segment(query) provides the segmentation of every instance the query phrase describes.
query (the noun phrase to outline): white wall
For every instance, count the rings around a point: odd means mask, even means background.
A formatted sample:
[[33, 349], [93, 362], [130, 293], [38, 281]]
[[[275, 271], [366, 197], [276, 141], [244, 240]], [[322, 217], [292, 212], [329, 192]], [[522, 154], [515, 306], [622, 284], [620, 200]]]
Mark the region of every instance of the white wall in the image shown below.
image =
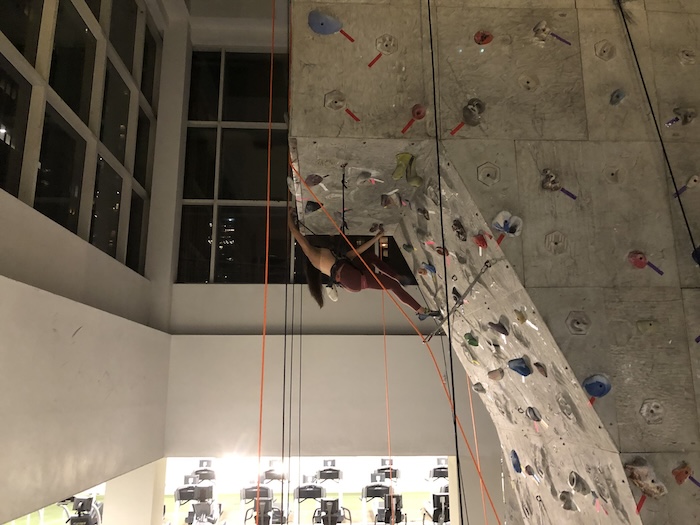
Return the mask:
[[147, 323], [149, 316], [149, 298], [150, 283], [143, 277], [4, 191], [0, 191], [0, 275], [10, 278], [137, 322]]
[[[173, 290], [170, 325], [172, 334], [218, 335], [235, 334], [262, 334], [263, 285], [221, 285], [175, 284]], [[306, 285], [296, 285], [294, 292], [291, 285], [287, 288], [288, 312], [288, 333], [291, 327], [292, 293], [295, 297], [295, 331], [298, 331], [299, 317], [303, 310], [303, 333], [313, 334], [380, 335], [382, 331], [381, 295], [379, 291], [366, 290], [361, 293], [351, 293], [340, 289], [340, 299], [335, 304], [327, 299], [321, 311], [310, 295]], [[285, 285], [270, 285], [268, 293], [268, 334], [284, 334]], [[387, 333], [395, 335], [415, 335], [414, 331], [395, 305], [387, 298], [385, 302], [385, 310]], [[405, 306], [405, 311], [413, 322], [425, 333], [430, 333], [435, 327], [434, 320], [419, 322], [414, 312]], [[409, 290], [420, 303], [425, 304], [416, 286], [409, 286]]]
[[0, 523], [6, 522], [162, 457], [170, 336], [124, 319], [0, 276], [0, 413], [2, 417], [0, 436], [0, 492], [3, 502], [0, 508]]
[[[166, 436], [166, 455], [190, 457], [257, 456], [261, 344], [260, 336], [172, 336]], [[301, 456], [384, 456], [388, 453], [386, 419], [383, 344], [381, 336], [336, 336], [303, 336], [301, 376], [302, 381]], [[392, 455], [445, 456], [454, 452], [454, 440], [451, 413], [437, 373], [427, 351], [416, 336], [389, 336], [388, 342]], [[262, 455], [280, 456], [282, 441], [282, 378], [284, 341], [282, 336], [267, 337], [264, 399]], [[483, 472], [496, 503], [501, 502], [501, 454], [498, 436], [482, 404], [476, 400], [474, 407]], [[287, 373], [287, 384], [293, 380], [292, 421], [286, 420], [292, 429], [291, 451], [298, 451], [298, 430], [299, 340], [295, 337], [293, 373]], [[482, 513], [478, 479], [460, 437], [460, 448], [467, 492], [470, 496], [470, 512]], [[471, 431], [466, 376], [458, 361], [455, 365], [458, 412], [473, 448]], [[442, 361], [440, 340], [434, 338], [432, 346], [440, 365]], [[291, 355], [291, 342], [287, 340], [287, 353]]]

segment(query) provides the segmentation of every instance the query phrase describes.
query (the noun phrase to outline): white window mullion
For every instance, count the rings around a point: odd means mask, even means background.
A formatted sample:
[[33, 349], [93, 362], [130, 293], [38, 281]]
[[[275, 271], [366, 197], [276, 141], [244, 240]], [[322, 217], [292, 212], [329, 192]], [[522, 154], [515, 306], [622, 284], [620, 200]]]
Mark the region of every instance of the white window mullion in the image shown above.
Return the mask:
[[43, 78], [48, 81], [49, 77], [53, 50], [54, 37], [58, 10], [58, 0], [44, 0], [40, 28], [37, 50], [36, 69]]
[[94, 200], [94, 195], [96, 179], [96, 173], [98, 153], [97, 148], [97, 141], [93, 138], [87, 142], [80, 201], [77, 235], [88, 242], [90, 242], [90, 231], [92, 220]]
[[33, 86], [31, 94], [27, 125], [27, 131], [25, 139], [18, 198], [28, 205], [33, 207], [36, 189], [38, 170], [40, 167], [40, 155], [43, 129], [45, 116], [46, 96], [46, 87], [42, 86]]
[[133, 173], [134, 166], [137, 135], [137, 131], [139, 111], [139, 91], [132, 88], [130, 91], [129, 112], [127, 122], [127, 130], [125, 154], [125, 166], [130, 173]]
[[214, 201], [213, 209], [212, 232], [212, 245], [210, 265], [210, 283], [214, 283], [215, 271], [215, 266], [218, 244], [218, 198], [220, 179], [220, 161], [221, 151], [222, 131], [221, 122], [223, 109], [223, 90], [224, 78], [225, 52], [221, 50], [220, 66], [219, 93], [217, 115], [217, 131], [215, 153], [216, 151], [215, 166], [214, 193], [213, 197]]
[[95, 17], [92, 11], [84, 0], [72, 0], [73, 6], [79, 14], [90, 31], [96, 39], [105, 38], [105, 33], [99, 22]]
[[112, 2], [114, 0], [102, 0], [100, 10], [100, 24], [107, 39], [109, 38], [109, 33], [111, 20]]
[[133, 62], [133, 77], [139, 90], [141, 85], [145, 36], [145, 31], [147, 31], [147, 25], [146, 21], [147, 17], [146, 12], [139, 2], [137, 2], [137, 17], [135, 39]]
[[99, 139], [102, 119], [102, 108], [104, 100], [105, 77], [106, 67], [106, 54], [107, 44], [105, 38], [102, 36], [96, 39], [95, 67], [93, 74], [93, 87], [91, 96], [89, 120], [89, 126], [95, 136]]
[[132, 189], [131, 179], [122, 178], [122, 183], [119, 216], [117, 244], [116, 259], [124, 265], [126, 261], [126, 254], [128, 243], [129, 224], [131, 203], [131, 187]]

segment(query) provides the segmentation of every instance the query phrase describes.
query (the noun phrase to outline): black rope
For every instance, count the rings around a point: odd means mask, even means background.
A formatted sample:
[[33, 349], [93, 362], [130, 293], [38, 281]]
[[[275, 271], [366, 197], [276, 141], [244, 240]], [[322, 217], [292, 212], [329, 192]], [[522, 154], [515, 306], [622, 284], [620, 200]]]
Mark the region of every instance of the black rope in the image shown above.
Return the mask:
[[452, 327], [449, 312], [449, 286], [447, 274], [447, 255], [445, 239], [444, 218], [442, 198], [442, 177], [440, 165], [440, 146], [437, 111], [438, 107], [436, 80], [435, 51], [433, 44], [433, 29], [431, 9], [431, 0], [427, 0], [429, 37], [430, 44], [433, 104], [435, 109], [434, 127], [438, 181], [438, 188], [440, 215], [441, 238], [443, 249], [443, 268], [445, 292], [445, 298], [448, 312], [447, 319], [447, 333], [449, 349], [449, 361], [452, 404], [452, 415], [454, 432], [455, 452], [458, 480], [460, 522], [469, 525], [468, 513], [462, 487], [462, 475], [459, 448], [459, 437], [458, 433], [454, 374], [452, 335]]
[[678, 186], [661, 131], [660, 124], [654, 110], [651, 98], [642, 70], [631, 34], [624, 9], [621, 0], [616, 0], [624, 25], [627, 37], [630, 44], [635, 62], [642, 84], [648, 105], [654, 122], [655, 128], [661, 147], [666, 165], [667, 165], [680, 208], [691, 243], [693, 247], [693, 254], [698, 249], [693, 236], [691, 227], [684, 208]]
[[346, 168], [347, 167], [343, 166], [342, 178], [341, 182], [342, 190], [342, 200], [341, 207], [342, 205], [341, 216], [341, 229], [343, 234], [345, 234], [347, 226], [345, 218], [345, 200], [346, 178]]

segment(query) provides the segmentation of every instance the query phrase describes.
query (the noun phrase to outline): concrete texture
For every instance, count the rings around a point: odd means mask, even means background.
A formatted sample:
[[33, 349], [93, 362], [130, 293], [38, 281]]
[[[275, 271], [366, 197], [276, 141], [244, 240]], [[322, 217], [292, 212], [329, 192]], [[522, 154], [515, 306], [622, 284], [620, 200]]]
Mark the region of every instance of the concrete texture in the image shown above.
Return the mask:
[[[297, 169], [303, 178], [317, 171], [321, 161], [337, 188], [340, 165], [356, 165], [386, 181], [380, 192], [408, 190], [391, 179], [397, 151], [414, 153], [425, 183], [408, 197], [411, 205], [388, 211], [377, 204], [377, 187], [346, 194], [346, 207], [364, 214], [349, 231], [357, 234], [381, 218], [389, 233], [416, 250], [404, 252], [431, 307], [447, 311], [454, 303], [452, 288], [463, 293], [487, 260], [494, 262], [451, 318], [453, 348], [478, 390], [498, 432], [511, 484], [505, 514], [532, 523], [606, 523], [663, 525], [698, 522], [696, 486], [677, 486], [670, 471], [684, 460], [697, 465], [700, 451], [697, 392], [700, 325], [699, 270], [690, 257], [692, 250], [652, 119], [656, 114], [679, 187], [697, 173], [699, 124], [664, 126], [676, 107], [698, 107], [698, 66], [692, 55], [698, 48], [698, 6], [688, 0], [629, 0], [624, 4], [635, 51], [649, 94], [650, 106], [619, 12], [609, 0], [514, 2], [507, 0], [441, 0], [432, 3], [432, 41], [429, 30], [427, 2], [355, 3], [294, 3], [291, 134]], [[647, 460], [669, 492], [659, 500], [650, 499], [637, 515], [639, 492], [627, 479], [622, 465], [638, 456]], [[304, 17], [314, 7], [338, 16], [356, 41], [352, 43], [339, 34], [322, 36], [310, 32]], [[330, 88], [352, 95], [352, 112], [372, 117], [354, 123], [342, 112], [322, 107], [323, 96]], [[400, 33], [398, 51], [369, 67], [365, 61], [378, 34]], [[523, 219], [522, 234], [495, 242], [494, 217], [504, 209]], [[606, 374], [613, 391], [591, 404], [580, 383], [593, 374]], [[700, 190], [695, 186], [682, 195], [691, 228], [700, 239]], [[468, 100], [477, 97], [486, 105], [478, 120], [457, 129]], [[404, 134], [399, 134], [416, 99], [426, 105], [428, 117]], [[526, 357], [534, 372], [525, 378], [507, 367], [509, 360]], [[632, 266], [627, 255], [637, 249], [662, 272]], [[544, 169], [552, 170], [567, 193], [542, 189]], [[571, 46], [549, 34], [542, 42], [532, 30], [541, 20]], [[537, 477], [516, 473], [511, 465], [511, 451], [517, 452], [521, 467], [531, 466]], [[319, 212], [305, 218], [326, 233], [335, 231]], [[431, 47], [435, 52], [437, 116], [433, 109]], [[491, 43], [477, 46], [473, 35], [480, 30], [494, 34]], [[480, 254], [473, 237], [485, 233], [489, 246]], [[465, 227], [467, 240], [460, 240], [452, 228], [456, 219]], [[543, 418], [536, 427], [525, 411], [535, 407]], [[572, 471], [581, 477], [577, 492], [568, 485]], [[447, 247], [447, 276], [437, 247]], [[420, 273], [426, 262], [436, 267], [437, 275]], [[610, 104], [613, 91], [625, 91], [620, 103]], [[437, 119], [439, 142], [433, 139], [432, 117]], [[546, 377], [533, 368], [536, 362], [547, 369]], [[585, 486], [600, 496], [599, 507]], [[440, 195], [436, 161], [442, 178]], [[302, 202], [308, 195], [295, 188]]]

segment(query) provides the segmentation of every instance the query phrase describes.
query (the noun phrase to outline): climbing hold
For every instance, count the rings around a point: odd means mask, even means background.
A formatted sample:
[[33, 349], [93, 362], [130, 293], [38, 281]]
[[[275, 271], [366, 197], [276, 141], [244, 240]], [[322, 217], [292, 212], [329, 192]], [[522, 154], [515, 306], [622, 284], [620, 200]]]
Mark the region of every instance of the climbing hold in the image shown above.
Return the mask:
[[559, 255], [565, 253], [568, 249], [568, 238], [562, 233], [558, 231], [553, 231], [546, 235], [544, 240], [545, 248], [550, 252], [555, 255]]
[[525, 377], [530, 375], [532, 372], [532, 370], [524, 358], [516, 358], [508, 361], [508, 365], [510, 369]]
[[463, 225], [459, 219], [455, 219], [452, 224], [452, 229], [455, 233], [460, 241], [466, 241], [467, 239], [466, 231]]
[[624, 465], [625, 472], [631, 482], [641, 490], [644, 495], [657, 499], [663, 496], [667, 493], [667, 489], [663, 483], [659, 481], [653, 469], [646, 459], [638, 456], [628, 463]]
[[577, 511], [579, 510], [577, 506], [573, 500], [573, 495], [569, 491], [564, 491], [560, 493], [559, 498], [562, 503], [562, 507], [566, 510], [573, 511]]
[[383, 230], [384, 226], [382, 223], [373, 223], [369, 230], [370, 233], [374, 233], [378, 231]]
[[535, 481], [535, 482], [539, 484], [541, 480], [540, 478], [531, 465], [527, 465], [524, 470], [527, 475], [533, 477]]
[[488, 248], [488, 246], [487, 241], [483, 234], [479, 234], [473, 237], [474, 242], [479, 248], [484, 249]]
[[495, 323], [491, 322], [488, 323], [489, 327], [495, 331], [505, 336], [509, 336], [509, 331], [503, 323], [499, 321], [499, 322]]
[[436, 247], [435, 249], [438, 255], [443, 256], [449, 256], [449, 252], [447, 248], [441, 247]]
[[674, 114], [680, 119], [682, 125], [686, 125], [691, 123], [697, 116], [697, 111], [693, 108], [686, 108], [678, 107], [673, 110]]
[[621, 89], [617, 89], [611, 93], [609, 104], [614, 106], [619, 104], [625, 97], [625, 92]]
[[474, 127], [479, 125], [481, 120], [481, 114], [485, 111], [486, 107], [484, 103], [479, 98], [473, 98], [468, 101], [466, 106], [464, 106], [462, 116], [464, 124]]
[[511, 450], [510, 456], [512, 465], [516, 473], [522, 473], [522, 469], [519, 457], [516, 451], [515, 450]]
[[696, 247], [692, 253], [692, 257], [695, 262], [699, 265], [700, 265], [700, 247]]
[[408, 243], [404, 243], [402, 247], [404, 250], [410, 253], [410, 252], [414, 252], [416, 250], [414, 246]]
[[398, 47], [398, 40], [393, 36], [389, 34], [385, 34], [377, 38], [376, 43], [376, 49], [382, 53], [389, 55], [397, 51]]
[[535, 362], [534, 365], [535, 369], [542, 375], [546, 378], [547, 376], [548, 378], [548, 373], [545, 365], [539, 362]]
[[473, 346], [477, 346], [479, 345], [478, 338], [471, 333], [473, 332], [469, 332], [463, 336], [468, 345]]
[[427, 272], [432, 274], [436, 274], [437, 273], [436, 269], [432, 264], [426, 263], [425, 262], [421, 264], [421, 269], [423, 269]]
[[679, 59], [682, 65], [694, 65], [696, 62], [696, 52], [691, 49], [681, 49], [678, 54]]
[[455, 303], [463, 303], [464, 301], [462, 294], [458, 291], [456, 287], [453, 287], [452, 292], [452, 297]]
[[642, 403], [640, 410], [640, 414], [645, 420], [648, 425], [657, 425], [662, 423], [665, 415], [665, 409], [657, 399], [647, 399]]
[[309, 12], [308, 19], [308, 24], [312, 31], [321, 35], [330, 35], [339, 32], [342, 28], [342, 24], [339, 20], [316, 9]]
[[509, 211], [501, 211], [495, 217], [492, 224], [493, 229], [504, 233], [506, 236], [513, 237], [519, 236], [522, 232], [523, 222], [521, 218], [516, 216], [511, 215]]
[[610, 59], [614, 58], [616, 53], [616, 49], [614, 45], [607, 40], [602, 40], [595, 44], [595, 53], [597, 57], [605, 61], [609, 61]]
[[307, 201], [306, 205], [305, 206], [305, 213], [309, 214], [314, 212], [320, 209], [321, 205], [315, 201]]
[[328, 297], [331, 301], [336, 302], [338, 301], [338, 292], [336, 287], [333, 283], [333, 285], [329, 285], [325, 287], [325, 290]]
[[533, 29], [534, 36], [537, 40], [544, 41], [551, 31], [547, 26], [547, 21], [540, 21]]
[[533, 407], [528, 407], [526, 411], [526, 414], [528, 418], [535, 422], [540, 422], [542, 419], [540, 411], [537, 408]]
[[528, 91], [532, 91], [536, 90], [540, 83], [539, 79], [536, 76], [523, 73], [518, 77], [518, 83], [524, 90]]
[[644, 268], [647, 266], [648, 262], [646, 255], [642, 252], [638, 251], [632, 251], [628, 253], [628, 262], [637, 268]]
[[549, 168], [544, 168], [541, 173], [543, 178], [541, 186], [544, 189], [551, 191], [560, 191], [562, 187], [560, 183], [556, 174]]
[[412, 118], [416, 120], [422, 120], [426, 115], [426, 107], [421, 104], [415, 104], [412, 108], [411, 112], [412, 114]]
[[586, 335], [590, 328], [591, 322], [587, 314], [582, 311], [570, 311], [566, 320], [566, 325], [572, 335]]
[[588, 395], [597, 398], [603, 397], [609, 393], [612, 387], [610, 381], [605, 375], [599, 374], [595, 374], [585, 379], [582, 384]]
[[415, 160], [414, 156], [410, 153], [403, 152], [396, 155], [397, 164], [393, 172], [392, 177], [395, 180], [399, 180], [407, 175], [408, 171]]
[[639, 320], [636, 324], [638, 331], [643, 334], [650, 334], [658, 332], [659, 323], [654, 320]]
[[473, 388], [474, 391], [481, 394], [485, 393], [486, 391], [485, 387], [480, 383], [475, 383], [472, 388]]
[[571, 471], [568, 478], [569, 485], [573, 492], [578, 493], [584, 496], [588, 495], [591, 491], [589, 486], [587, 482], [575, 471]]
[[475, 43], [479, 45], [486, 45], [493, 41], [493, 36], [490, 32], [486, 31], [479, 31], [475, 33], [474, 38]]
[[527, 321], [527, 317], [525, 313], [523, 311], [519, 310], [514, 310], [515, 316], [519, 324], [523, 324]]
[[305, 179], [306, 184], [309, 186], [315, 186], [319, 184], [323, 181], [323, 177], [317, 174], [309, 174]]
[[562, 393], [557, 395], [557, 400], [560, 410], [564, 416], [573, 421], [576, 421], [571, 404], [571, 401], [567, 394]]
[[488, 378], [497, 381], [503, 379], [504, 375], [504, 370], [501, 368], [499, 368], [488, 372]]
[[381, 206], [384, 208], [394, 208], [398, 207], [398, 206], [397, 202], [395, 197], [394, 199], [394, 194], [383, 194], [382, 193], [380, 203], [381, 201]]
[[477, 167], [477, 177], [480, 182], [487, 186], [492, 186], [500, 181], [500, 168], [491, 162], [487, 162]]
[[682, 462], [679, 466], [672, 471], [674, 477], [677, 484], [680, 485], [684, 483], [689, 478], [692, 476], [693, 472], [689, 465], [685, 462]]
[[417, 211], [418, 214], [422, 216], [425, 220], [430, 220], [430, 216], [428, 210], [427, 210], [423, 208], [418, 208]]

